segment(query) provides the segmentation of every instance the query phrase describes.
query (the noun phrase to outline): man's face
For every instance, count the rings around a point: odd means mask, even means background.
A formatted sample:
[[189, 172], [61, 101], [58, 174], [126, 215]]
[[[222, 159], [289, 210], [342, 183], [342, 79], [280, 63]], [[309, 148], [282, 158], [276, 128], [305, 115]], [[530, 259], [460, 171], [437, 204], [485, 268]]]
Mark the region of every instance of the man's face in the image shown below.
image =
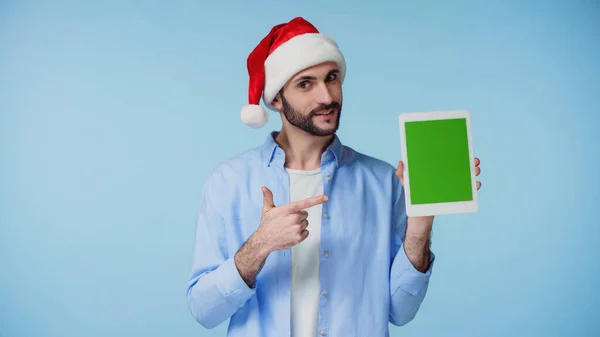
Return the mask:
[[327, 136], [336, 132], [339, 126], [342, 104], [342, 90], [339, 78], [339, 71], [335, 63], [328, 62], [307, 69], [295, 75], [280, 92], [273, 103], [276, 108], [280, 110], [287, 121], [292, 125], [314, 136]]

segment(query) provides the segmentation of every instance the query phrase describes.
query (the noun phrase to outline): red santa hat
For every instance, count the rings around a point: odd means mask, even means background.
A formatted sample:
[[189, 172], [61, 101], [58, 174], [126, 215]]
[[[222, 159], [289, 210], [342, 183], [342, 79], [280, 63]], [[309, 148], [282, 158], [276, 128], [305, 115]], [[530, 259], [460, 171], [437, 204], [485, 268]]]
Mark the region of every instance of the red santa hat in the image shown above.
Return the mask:
[[265, 105], [272, 110], [276, 110], [271, 103], [279, 91], [289, 79], [299, 72], [309, 67], [328, 61], [335, 62], [340, 72], [339, 79], [343, 83], [346, 69], [345, 60], [335, 41], [329, 37], [322, 34], [310, 23], [301, 17], [297, 17], [287, 23], [280, 24], [273, 27], [267, 36], [266, 35], [250, 54], [247, 60], [247, 65], [249, 76], [249, 90], [248, 94], [249, 104], [243, 107], [241, 111], [241, 119], [247, 125], [254, 128], [261, 128], [268, 122], [268, 114], [260, 105], [261, 95]]

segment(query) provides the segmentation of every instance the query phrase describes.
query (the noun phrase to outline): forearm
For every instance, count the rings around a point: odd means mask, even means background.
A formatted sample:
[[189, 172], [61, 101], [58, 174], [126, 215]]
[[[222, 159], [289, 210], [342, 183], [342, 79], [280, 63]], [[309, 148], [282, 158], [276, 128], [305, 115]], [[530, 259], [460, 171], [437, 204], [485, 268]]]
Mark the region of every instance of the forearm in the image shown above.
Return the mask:
[[188, 303], [194, 317], [206, 328], [212, 328], [229, 318], [255, 293], [254, 282], [266, 260], [268, 253], [267, 246], [263, 244], [258, 236], [252, 235], [234, 256], [221, 262], [217, 265], [213, 264], [212, 268], [207, 264], [195, 266], [193, 272], [196, 276], [191, 278], [188, 293]]
[[[390, 315], [389, 319], [391, 323], [397, 326], [405, 325], [414, 319], [424, 300], [428, 289], [428, 281], [415, 280], [415, 276], [404, 275], [399, 277], [396, 282], [392, 282], [392, 290], [390, 300]], [[412, 280], [407, 282], [410, 278]]]
[[268, 246], [261, 240], [259, 235], [255, 233], [245, 242], [235, 255], [235, 264], [240, 275], [247, 285], [252, 288], [257, 276], [264, 265], [266, 259], [270, 253]]
[[241, 277], [235, 265], [234, 256], [216, 265], [203, 265], [194, 267], [189, 283], [187, 297], [190, 310], [193, 316], [200, 324], [206, 328], [211, 328], [215, 327], [232, 316], [255, 293], [255, 289], [249, 287]]
[[429, 269], [431, 254], [430, 250], [431, 242], [431, 233], [433, 221], [433, 218], [427, 217], [421, 217], [417, 218], [408, 218], [404, 246], [405, 252], [415, 269], [422, 273]]
[[403, 241], [397, 252], [392, 264], [390, 278], [390, 322], [395, 325], [403, 325], [408, 323], [414, 318], [420, 307], [425, 297], [428, 288], [428, 284], [434, 258], [433, 254], [430, 250], [430, 243], [432, 219], [426, 218], [413, 219], [409, 217]]

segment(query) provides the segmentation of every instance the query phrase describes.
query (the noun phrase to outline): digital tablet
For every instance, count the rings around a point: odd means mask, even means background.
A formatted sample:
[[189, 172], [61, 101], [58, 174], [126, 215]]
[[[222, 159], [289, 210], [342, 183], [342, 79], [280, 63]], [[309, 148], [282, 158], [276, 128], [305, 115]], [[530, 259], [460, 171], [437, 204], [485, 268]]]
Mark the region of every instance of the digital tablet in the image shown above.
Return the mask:
[[442, 111], [402, 113], [399, 116], [402, 156], [404, 164], [404, 184], [407, 216], [424, 216], [476, 212], [478, 208], [473, 146], [471, 131], [471, 115], [469, 110], [450, 110]]

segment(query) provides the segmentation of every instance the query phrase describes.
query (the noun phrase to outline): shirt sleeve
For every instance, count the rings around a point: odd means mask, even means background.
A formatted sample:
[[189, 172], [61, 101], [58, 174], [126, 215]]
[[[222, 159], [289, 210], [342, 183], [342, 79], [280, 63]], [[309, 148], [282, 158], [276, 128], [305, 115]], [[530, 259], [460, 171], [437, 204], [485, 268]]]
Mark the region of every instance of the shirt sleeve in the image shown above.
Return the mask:
[[228, 254], [226, 240], [226, 225], [211, 201], [211, 191], [208, 186], [203, 190], [196, 226], [191, 272], [189, 276], [187, 290], [187, 299], [190, 311], [195, 319], [206, 328], [213, 328], [229, 318], [240, 308], [244, 305], [251, 296], [255, 294], [255, 288], [250, 288], [241, 277], [234, 261], [234, 256]]
[[404, 192], [400, 184], [398, 184], [400, 198], [394, 204], [393, 228], [394, 234], [393, 253], [394, 251], [390, 275], [390, 322], [395, 325], [399, 326], [404, 325], [411, 321], [416, 315], [425, 297], [435, 258], [434, 252], [430, 252], [430, 264], [428, 270], [421, 272], [417, 270], [409, 260], [404, 248], [404, 242], [407, 223], [407, 219], [404, 196]]

